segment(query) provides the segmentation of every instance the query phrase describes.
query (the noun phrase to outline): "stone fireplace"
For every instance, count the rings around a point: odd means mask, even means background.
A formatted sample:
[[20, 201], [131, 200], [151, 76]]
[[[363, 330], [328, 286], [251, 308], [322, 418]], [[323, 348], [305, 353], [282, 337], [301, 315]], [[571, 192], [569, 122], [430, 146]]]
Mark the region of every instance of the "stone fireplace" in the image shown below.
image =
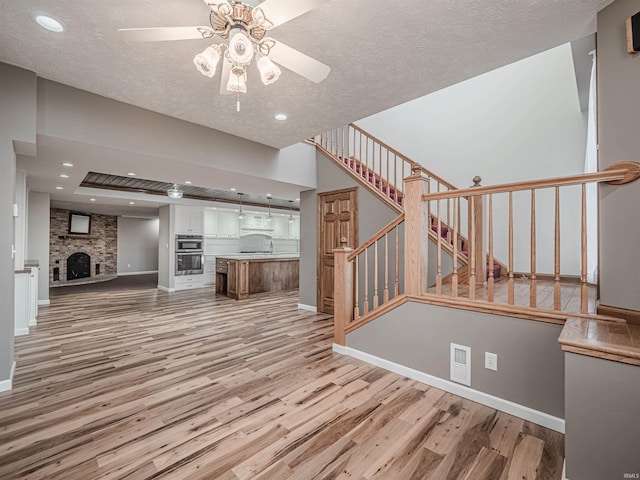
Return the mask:
[[49, 284], [54, 287], [80, 283], [92, 283], [115, 278], [117, 274], [117, 216], [91, 214], [91, 231], [88, 235], [69, 234], [69, 210], [51, 208], [50, 213], [50, 261]]

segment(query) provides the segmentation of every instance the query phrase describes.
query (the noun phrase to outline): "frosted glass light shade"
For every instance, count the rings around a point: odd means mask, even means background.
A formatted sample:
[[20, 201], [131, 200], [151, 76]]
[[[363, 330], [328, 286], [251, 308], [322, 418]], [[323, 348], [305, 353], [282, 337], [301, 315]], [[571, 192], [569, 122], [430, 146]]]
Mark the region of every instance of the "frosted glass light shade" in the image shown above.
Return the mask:
[[262, 82], [266, 85], [273, 84], [279, 77], [281, 73], [280, 68], [276, 65], [266, 56], [262, 56], [257, 62], [257, 65], [260, 72]]
[[227, 85], [227, 91], [233, 92], [246, 93], [247, 91], [247, 87], [245, 79], [244, 72], [239, 75], [231, 71]]
[[174, 184], [172, 187], [167, 190], [167, 194], [170, 198], [177, 199], [182, 198], [183, 194], [183, 191], [179, 189], [178, 185]]
[[214, 76], [216, 68], [221, 56], [221, 51], [219, 45], [212, 45], [204, 50], [202, 53], [196, 55], [193, 61], [200, 73], [210, 78]]
[[229, 54], [231, 58], [236, 64], [243, 65], [248, 65], [251, 61], [254, 52], [254, 48], [252, 43], [248, 36], [243, 31], [239, 31], [234, 34], [229, 43]]

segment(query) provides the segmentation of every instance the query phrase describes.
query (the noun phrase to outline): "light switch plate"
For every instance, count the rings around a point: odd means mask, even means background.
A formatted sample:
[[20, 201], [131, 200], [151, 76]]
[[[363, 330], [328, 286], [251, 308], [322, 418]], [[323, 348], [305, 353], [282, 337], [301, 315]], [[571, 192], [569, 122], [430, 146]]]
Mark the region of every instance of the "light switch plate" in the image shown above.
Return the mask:
[[488, 352], [485, 352], [485, 368], [490, 370], [497, 371], [497, 354], [492, 353]]

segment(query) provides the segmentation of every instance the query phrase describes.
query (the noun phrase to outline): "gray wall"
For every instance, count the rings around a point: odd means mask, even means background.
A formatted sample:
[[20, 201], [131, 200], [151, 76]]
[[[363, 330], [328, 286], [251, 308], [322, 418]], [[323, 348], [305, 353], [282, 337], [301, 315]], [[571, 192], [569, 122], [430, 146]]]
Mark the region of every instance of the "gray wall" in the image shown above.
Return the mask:
[[[563, 326], [534, 321], [409, 302], [347, 335], [347, 346], [446, 380], [450, 379], [450, 342], [471, 347], [471, 388], [562, 418], [564, 417], [564, 357], [557, 340]], [[484, 352], [496, 353], [498, 357], [498, 372], [484, 369]]]
[[318, 250], [317, 229], [316, 225], [318, 212], [317, 194], [325, 192], [347, 188], [358, 187], [359, 229], [359, 244], [363, 243], [384, 226], [396, 218], [398, 214], [371, 193], [339, 167], [335, 165], [321, 153], [317, 152], [316, 164], [317, 174], [317, 189], [301, 192], [300, 201], [301, 232], [300, 243], [300, 278], [299, 303], [316, 307], [317, 299], [317, 254]]
[[49, 240], [50, 218], [50, 194], [35, 192], [29, 192], [28, 210], [27, 245], [27, 258], [31, 260], [38, 260], [40, 266], [38, 288], [38, 298], [39, 302], [49, 302]]
[[624, 473], [640, 474], [640, 367], [605, 360], [566, 352], [565, 356], [566, 386], [566, 433], [565, 437], [566, 471], [567, 478], [574, 480], [622, 479]]
[[12, 246], [14, 242], [14, 226], [13, 209], [15, 185], [15, 153], [12, 141], [24, 142], [28, 144], [35, 144], [36, 110], [36, 76], [31, 72], [0, 63], [0, 166], [2, 173], [0, 177], [0, 246], [0, 381], [8, 379], [14, 359], [13, 350], [14, 308], [14, 261], [12, 257]]
[[117, 248], [118, 253], [117, 268], [118, 275], [154, 271], [158, 271], [159, 223], [158, 219], [123, 217], [118, 217], [118, 225]]
[[[626, 49], [625, 19], [640, 11], [640, 0], [618, 0], [598, 13], [598, 133], [600, 170], [619, 161], [640, 161], [640, 137], [639, 133], [640, 111], [640, 97], [638, 90], [640, 75], [640, 55], [630, 55]], [[640, 210], [637, 205], [640, 198], [640, 180], [635, 183], [617, 187], [605, 185], [600, 186], [600, 292], [602, 304], [640, 311], [640, 297], [638, 293], [637, 274], [640, 269], [640, 256], [637, 249], [640, 232]]]

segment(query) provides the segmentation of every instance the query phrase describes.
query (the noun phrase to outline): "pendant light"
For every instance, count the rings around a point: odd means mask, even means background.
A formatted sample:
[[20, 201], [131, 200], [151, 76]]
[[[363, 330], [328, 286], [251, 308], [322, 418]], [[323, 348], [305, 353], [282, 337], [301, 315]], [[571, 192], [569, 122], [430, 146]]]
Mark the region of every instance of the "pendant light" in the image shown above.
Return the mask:
[[267, 222], [269, 223], [272, 221], [271, 208], [271, 203], [272, 199], [271, 195], [267, 195], [268, 203], [269, 203], [268, 210]]
[[238, 194], [240, 201], [240, 207], [239, 212], [238, 219], [241, 220], [245, 217], [244, 216], [242, 208], [242, 199], [243, 193], [238, 193]]
[[291, 200], [289, 200], [290, 206], [289, 224], [293, 223], [292, 207], [293, 201]]

